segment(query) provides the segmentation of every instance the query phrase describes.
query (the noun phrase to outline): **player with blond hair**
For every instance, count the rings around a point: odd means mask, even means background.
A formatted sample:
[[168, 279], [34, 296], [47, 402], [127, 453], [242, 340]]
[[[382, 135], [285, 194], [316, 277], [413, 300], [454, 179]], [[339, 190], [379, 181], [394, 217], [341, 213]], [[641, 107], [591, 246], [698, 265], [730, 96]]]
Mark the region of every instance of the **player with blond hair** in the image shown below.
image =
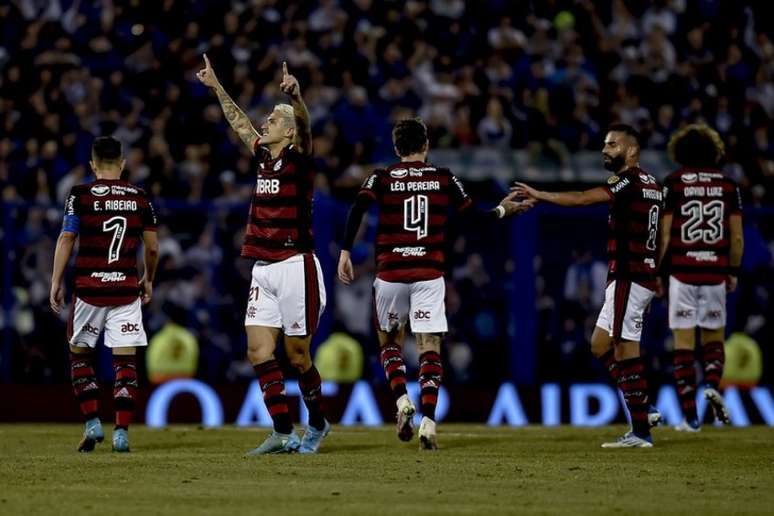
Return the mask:
[[[323, 413], [320, 375], [310, 357], [310, 344], [327, 301], [319, 262], [314, 253], [312, 230], [312, 203], [314, 172], [310, 119], [296, 78], [289, 73], [284, 62], [280, 90], [290, 98], [290, 104], [277, 104], [257, 131], [246, 115], [226, 92], [217, 78], [208, 58], [204, 55], [205, 67], [196, 74], [200, 81], [215, 92], [228, 122], [253, 155], [256, 178], [241, 255], [254, 261], [252, 279], [246, 311], [247, 354], [262, 389], [265, 404], [273, 421], [273, 431], [261, 445], [250, 451], [249, 455], [298, 452], [317, 453], [322, 439], [331, 431]], [[284, 346], [291, 365], [299, 372], [299, 385], [309, 413], [309, 423], [302, 439], [294, 432], [285, 391], [283, 372], [274, 354], [280, 333], [284, 334]]]

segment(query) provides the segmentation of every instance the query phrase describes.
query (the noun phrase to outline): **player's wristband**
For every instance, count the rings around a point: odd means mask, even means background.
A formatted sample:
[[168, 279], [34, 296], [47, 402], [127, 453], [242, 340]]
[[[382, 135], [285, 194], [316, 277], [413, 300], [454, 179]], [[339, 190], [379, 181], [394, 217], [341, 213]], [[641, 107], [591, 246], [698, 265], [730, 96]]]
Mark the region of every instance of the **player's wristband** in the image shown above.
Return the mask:
[[498, 205], [493, 211], [494, 211], [498, 219], [502, 219], [505, 215], [506, 211], [504, 207], [502, 205]]

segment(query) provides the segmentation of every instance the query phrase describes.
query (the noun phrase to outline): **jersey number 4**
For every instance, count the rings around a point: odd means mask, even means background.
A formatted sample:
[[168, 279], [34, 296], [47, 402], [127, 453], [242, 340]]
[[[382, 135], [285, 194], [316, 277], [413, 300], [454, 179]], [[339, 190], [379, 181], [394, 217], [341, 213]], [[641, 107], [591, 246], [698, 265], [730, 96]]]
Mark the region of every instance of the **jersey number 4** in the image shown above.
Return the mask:
[[693, 200], [682, 205], [681, 210], [681, 214], [687, 218], [681, 229], [681, 238], [684, 243], [693, 243], [701, 241], [707, 244], [713, 244], [723, 239], [723, 229], [724, 205], [723, 201], [717, 200], [706, 203], [698, 200]]
[[427, 195], [417, 195], [404, 200], [404, 230], [415, 232], [418, 240], [428, 236], [429, 202]]
[[120, 251], [124, 238], [127, 225], [127, 221], [126, 217], [116, 216], [104, 221], [103, 226], [102, 225], [103, 232], [113, 232], [108, 254], [108, 264], [118, 261], [120, 257]]

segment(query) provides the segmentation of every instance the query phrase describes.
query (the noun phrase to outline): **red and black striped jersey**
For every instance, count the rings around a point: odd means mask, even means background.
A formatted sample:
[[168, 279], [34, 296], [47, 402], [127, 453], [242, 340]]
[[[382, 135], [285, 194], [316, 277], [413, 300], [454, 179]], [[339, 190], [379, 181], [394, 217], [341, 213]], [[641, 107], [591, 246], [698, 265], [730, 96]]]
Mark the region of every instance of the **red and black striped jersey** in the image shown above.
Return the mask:
[[609, 231], [607, 248], [608, 254], [608, 282], [618, 279], [632, 281], [652, 290], [656, 288], [659, 218], [663, 197], [661, 186], [653, 176], [636, 167], [609, 178], [605, 187], [611, 199], [608, 227]]
[[137, 253], [144, 231], [155, 231], [157, 226], [156, 216], [151, 201], [143, 190], [125, 181], [99, 179], [90, 183], [74, 186], [66, 201], [64, 230], [79, 234], [79, 243], [75, 266], [75, 295], [93, 306], [114, 306], [128, 304], [137, 299], [140, 293], [138, 284], [137, 263]]
[[668, 176], [664, 183], [665, 213], [673, 216], [669, 245], [663, 266], [665, 270], [683, 283], [705, 285], [722, 283], [730, 272], [730, 249], [729, 220], [731, 216], [741, 214], [742, 207], [740, 191], [736, 183], [718, 170], [679, 169]]
[[273, 262], [282, 261], [299, 253], [313, 252], [312, 217], [312, 208], [314, 173], [313, 157], [298, 152], [292, 144], [283, 149], [276, 159], [272, 159], [268, 149], [259, 146], [259, 140], [256, 140], [255, 157], [257, 172], [256, 184], [251, 201], [245, 237], [241, 252], [241, 256]]
[[445, 259], [445, 232], [450, 209], [461, 211], [469, 207], [472, 203], [461, 182], [448, 169], [440, 168], [421, 162], [403, 162], [373, 172], [365, 181], [358, 196], [368, 196], [377, 202], [379, 213], [376, 242], [377, 277], [383, 280], [402, 283], [430, 280], [443, 276]]

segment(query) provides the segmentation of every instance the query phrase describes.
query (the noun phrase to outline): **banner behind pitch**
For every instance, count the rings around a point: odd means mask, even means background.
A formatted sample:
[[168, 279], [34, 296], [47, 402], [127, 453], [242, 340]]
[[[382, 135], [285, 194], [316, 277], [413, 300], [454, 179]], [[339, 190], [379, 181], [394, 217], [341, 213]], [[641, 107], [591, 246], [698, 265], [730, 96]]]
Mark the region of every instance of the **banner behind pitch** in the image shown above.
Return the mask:
[[[575, 384], [564, 389], [558, 384], [547, 384], [537, 389], [519, 389], [511, 383], [503, 383], [496, 392], [474, 391], [460, 388], [449, 390], [441, 388], [436, 415], [437, 420], [485, 422], [489, 425], [523, 426], [529, 424], [539, 424], [550, 426], [566, 423], [576, 426], [600, 426], [624, 420], [627, 416], [620, 394], [610, 386], [603, 384]], [[162, 427], [175, 422], [191, 422], [191, 407], [185, 410], [173, 410], [173, 405], [179, 396], [193, 397], [199, 405], [200, 417], [197, 421], [208, 428], [234, 423], [238, 426], [271, 426], [271, 420], [263, 402], [257, 381], [250, 384], [241, 401], [238, 411], [233, 419], [226, 417], [221, 396], [211, 386], [196, 380], [175, 380], [157, 387], [148, 398], [145, 414], [146, 424], [153, 427]], [[322, 389], [327, 402], [331, 419], [343, 425], [358, 425], [373, 426], [394, 422], [394, 405], [382, 395], [377, 397], [369, 382], [360, 381], [352, 385], [340, 385], [324, 381]], [[730, 387], [724, 393], [733, 425], [742, 427], [759, 422], [774, 427], [774, 400], [769, 388], [759, 387], [743, 391]], [[670, 425], [678, 424], [683, 418], [676, 392], [672, 386], [662, 386], [654, 402]], [[296, 399], [300, 421], [305, 424], [307, 416], [304, 404], [298, 401], [300, 393], [297, 383], [287, 382], [286, 388], [288, 396]], [[708, 406], [702, 395], [697, 396], [697, 407], [700, 418], [707, 413]], [[417, 401], [419, 390], [417, 383], [409, 384], [409, 396]]]

